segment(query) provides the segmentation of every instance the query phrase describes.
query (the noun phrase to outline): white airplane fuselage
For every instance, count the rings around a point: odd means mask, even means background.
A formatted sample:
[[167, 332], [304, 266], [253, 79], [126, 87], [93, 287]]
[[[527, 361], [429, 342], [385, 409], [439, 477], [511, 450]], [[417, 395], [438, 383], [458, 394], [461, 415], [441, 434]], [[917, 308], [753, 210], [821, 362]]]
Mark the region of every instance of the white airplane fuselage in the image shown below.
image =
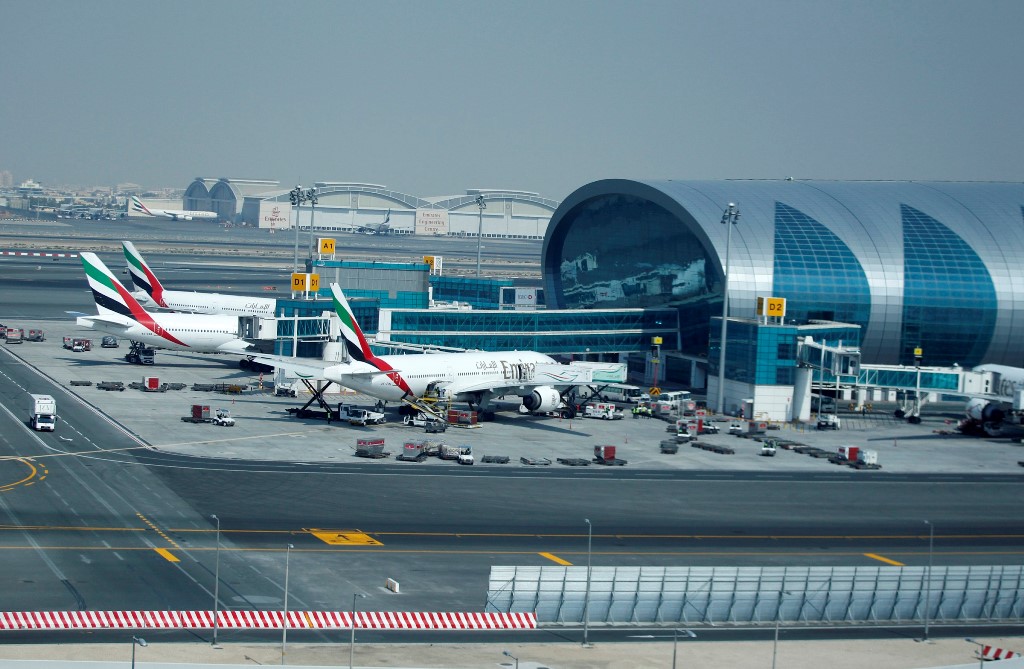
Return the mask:
[[540, 353], [507, 351], [503, 352], [477, 352], [394, 355], [385, 355], [378, 358], [392, 367], [395, 372], [377, 372], [376, 368], [366, 363], [356, 362], [328, 367], [325, 371], [324, 377], [349, 388], [383, 400], [397, 401], [408, 394], [399, 384], [395, 373], [406, 383], [413, 394], [419, 397], [427, 393], [429, 387], [455, 391], [449, 398], [458, 401], [468, 401], [489, 393], [495, 396], [506, 394], [529, 395], [535, 388], [522, 383], [534, 381], [538, 364], [557, 364], [553, 359]]
[[237, 336], [238, 321], [236, 317], [232, 316], [163, 313], [150, 315], [153, 320], [152, 326], [148, 327], [138, 321], [121, 316], [111, 315], [92, 317], [79, 317], [76, 322], [81, 325], [136, 341], [149, 347], [196, 352], [244, 352], [248, 344]]
[[[162, 295], [167, 308], [179, 312], [198, 314], [219, 314], [235, 316], [254, 316], [268, 318], [275, 316], [276, 299], [261, 298], [213, 293], [207, 293], [183, 291], [164, 291]], [[132, 294], [145, 306], [160, 307], [145, 291], [139, 290]]]

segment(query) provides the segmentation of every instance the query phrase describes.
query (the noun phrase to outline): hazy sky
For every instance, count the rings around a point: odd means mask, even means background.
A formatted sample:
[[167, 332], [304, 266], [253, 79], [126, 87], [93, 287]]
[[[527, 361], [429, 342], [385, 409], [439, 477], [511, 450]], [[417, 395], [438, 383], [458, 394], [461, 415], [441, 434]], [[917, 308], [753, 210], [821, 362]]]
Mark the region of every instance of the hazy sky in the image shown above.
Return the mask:
[[530, 190], [557, 200], [590, 181], [603, 178], [766, 178], [1024, 180], [1024, 1], [788, 1], [755, 0], [580, 2], [576, 1], [430, 2], [0, 0], [0, 168], [48, 184], [110, 185], [128, 180], [149, 187], [184, 187], [196, 176], [276, 179], [286, 187], [318, 181], [367, 181], [425, 197], [495, 187]]

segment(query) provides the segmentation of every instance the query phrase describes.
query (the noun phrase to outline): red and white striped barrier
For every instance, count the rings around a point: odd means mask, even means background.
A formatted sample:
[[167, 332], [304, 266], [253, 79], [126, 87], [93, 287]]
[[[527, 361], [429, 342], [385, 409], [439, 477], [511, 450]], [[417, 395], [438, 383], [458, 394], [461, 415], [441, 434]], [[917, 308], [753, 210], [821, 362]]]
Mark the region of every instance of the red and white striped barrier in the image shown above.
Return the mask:
[[78, 254], [72, 253], [61, 253], [39, 252], [24, 252], [4, 251], [0, 251], [0, 255], [7, 256], [17, 256], [40, 257], [69, 258], [75, 258], [79, 257]]
[[1022, 657], [1021, 654], [1011, 651], [987, 645], [983, 645], [980, 657], [985, 660], [1002, 660]]
[[[0, 612], [0, 630], [62, 630], [75, 629], [90, 630], [113, 629], [213, 629], [214, 611], [57, 611], [53, 612]], [[402, 630], [519, 630], [536, 628], [536, 615], [531, 613], [403, 612], [356, 612], [355, 617], [355, 629]], [[216, 626], [220, 629], [282, 629], [284, 617], [283, 611], [218, 611]], [[352, 612], [322, 611], [288, 611], [286, 626], [290, 629], [351, 629]]]

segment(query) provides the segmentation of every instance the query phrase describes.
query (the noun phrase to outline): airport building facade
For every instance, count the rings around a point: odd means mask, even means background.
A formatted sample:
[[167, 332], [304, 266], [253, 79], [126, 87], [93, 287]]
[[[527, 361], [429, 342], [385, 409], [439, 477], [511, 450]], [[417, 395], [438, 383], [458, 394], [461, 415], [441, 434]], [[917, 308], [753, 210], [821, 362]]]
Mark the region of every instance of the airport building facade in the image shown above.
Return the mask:
[[[915, 364], [915, 349], [922, 351], [924, 365], [1024, 364], [1024, 191], [1024, 183], [775, 181], [661, 181], [605, 180], [585, 185], [566, 198], [552, 217], [542, 254], [545, 293], [550, 309], [676, 308], [679, 313], [681, 353], [708, 361], [711, 374], [717, 373], [712, 329], [720, 322], [727, 264], [729, 317], [753, 318], [758, 297], [785, 297], [787, 308], [784, 324], [839, 322], [859, 326], [862, 362], [876, 364]], [[733, 202], [741, 213], [736, 222], [724, 224], [723, 212]]]

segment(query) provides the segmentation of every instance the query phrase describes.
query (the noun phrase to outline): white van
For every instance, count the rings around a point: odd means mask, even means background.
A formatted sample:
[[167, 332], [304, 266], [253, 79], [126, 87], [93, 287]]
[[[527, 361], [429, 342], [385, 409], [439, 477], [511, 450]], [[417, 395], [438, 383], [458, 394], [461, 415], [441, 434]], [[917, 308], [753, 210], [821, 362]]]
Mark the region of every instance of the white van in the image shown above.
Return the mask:
[[609, 384], [600, 391], [601, 398], [605, 401], [632, 403], [638, 403], [649, 398], [646, 393], [636, 386], [624, 384]]

